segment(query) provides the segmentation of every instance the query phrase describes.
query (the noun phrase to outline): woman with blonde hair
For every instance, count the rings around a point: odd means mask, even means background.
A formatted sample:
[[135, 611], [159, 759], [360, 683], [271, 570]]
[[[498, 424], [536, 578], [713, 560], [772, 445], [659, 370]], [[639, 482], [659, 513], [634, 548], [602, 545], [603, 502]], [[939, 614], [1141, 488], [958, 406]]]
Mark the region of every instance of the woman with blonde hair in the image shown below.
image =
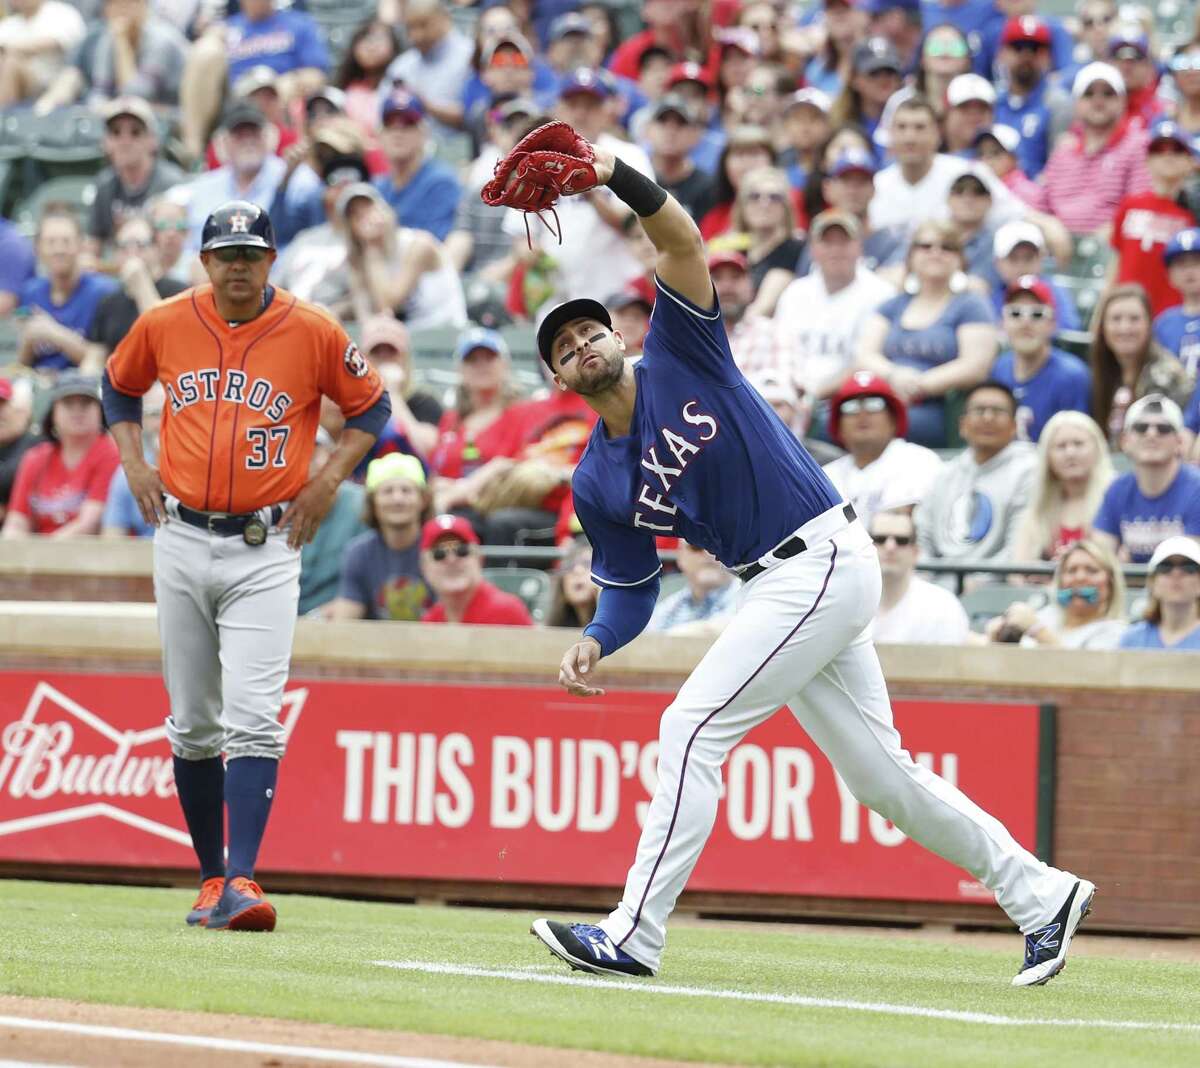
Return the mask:
[[735, 199], [731, 231], [744, 236], [752, 290], [755, 294], [752, 311], [767, 316], [773, 314], [780, 294], [795, 277], [795, 269], [805, 244], [796, 235], [796, 219], [791, 198], [791, 187], [783, 171], [772, 166], [754, 171], [743, 179]]
[[1193, 378], [1181, 362], [1160, 346], [1153, 338], [1151, 304], [1146, 291], [1140, 284], [1118, 284], [1107, 290], [1098, 305], [1093, 318], [1094, 335], [1089, 354], [1092, 377], [1092, 413], [1114, 447], [1119, 443], [1127, 409], [1132, 402], [1151, 393], [1162, 393], [1185, 409], [1194, 387]]
[[909, 407], [909, 440], [931, 447], [943, 447], [947, 444], [943, 396], [950, 391], [967, 389], [985, 379], [997, 352], [998, 336], [992, 308], [983, 296], [966, 288], [964, 271], [966, 264], [961, 236], [950, 223], [926, 220], [915, 229], [906, 262], [908, 277], [904, 292], [885, 302], [863, 322], [858, 344], [857, 366], [887, 380]]
[[1057, 565], [1050, 604], [1038, 611], [1029, 603], [1015, 603], [1002, 615], [988, 622], [985, 632], [991, 642], [1017, 642], [1026, 647], [1052, 647], [1074, 649], [1116, 649], [1125, 631], [1125, 584], [1121, 568], [1112, 552], [1097, 541], [1086, 538], [1076, 542], [1062, 554]]
[[1055, 561], [1067, 547], [1085, 537], [1098, 510], [1105, 492], [1115, 475], [1104, 436], [1096, 422], [1085, 413], [1067, 410], [1058, 412], [1047, 421], [1038, 440], [1038, 464], [1035, 483], [1029, 504], [1018, 518], [1012, 556], [1017, 562]]

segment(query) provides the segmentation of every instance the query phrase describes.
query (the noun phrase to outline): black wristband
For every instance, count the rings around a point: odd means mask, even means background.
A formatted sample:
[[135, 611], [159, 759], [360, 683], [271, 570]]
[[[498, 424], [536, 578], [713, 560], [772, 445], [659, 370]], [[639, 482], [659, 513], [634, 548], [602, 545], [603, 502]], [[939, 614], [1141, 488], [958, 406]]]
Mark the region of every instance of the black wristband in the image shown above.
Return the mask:
[[614, 194], [634, 211], [640, 217], [647, 217], [656, 213], [666, 201], [668, 193], [663, 188], [617, 157], [615, 161], [613, 173], [607, 184]]

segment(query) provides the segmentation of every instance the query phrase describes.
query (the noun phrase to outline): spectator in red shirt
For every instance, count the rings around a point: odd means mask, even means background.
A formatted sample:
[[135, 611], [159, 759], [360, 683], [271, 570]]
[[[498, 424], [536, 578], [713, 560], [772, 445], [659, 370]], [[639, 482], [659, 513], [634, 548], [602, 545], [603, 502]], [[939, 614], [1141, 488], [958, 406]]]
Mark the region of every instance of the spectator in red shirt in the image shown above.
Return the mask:
[[685, 45], [684, 14], [686, 5], [683, 0], [645, 0], [642, 9], [642, 17], [647, 29], [630, 37], [617, 47], [609, 62], [609, 70], [634, 82], [639, 74], [639, 62], [644, 51], [655, 46], [662, 47], [677, 58], [682, 59]]
[[73, 373], [62, 376], [51, 394], [51, 403], [43, 424], [43, 433], [49, 440], [28, 450], [20, 462], [2, 531], [3, 538], [14, 539], [36, 534], [64, 537], [99, 533], [109, 486], [119, 461], [117, 447], [105, 432], [97, 379]]
[[460, 516], [440, 515], [428, 521], [421, 532], [421, 565], [426, 580], [439, 601], [422, 616], [422, 622], [533, 626], [533, 621], [523, 602], [515, 596], [504, 592], [483, 579], [479, 537], [466, 519]]
[[1117, 209], [1111, 242], [1118, 255], [1113, 268], [1117, 283], [1139, 282], [1149, 294], [1154, 317], [1181, 302], [1181, 294], [1170, 284], [1164, 259], [1165, 249], [1177, 232], [1193, 225], [1193, 214], [1180, 204], [1183, 187], [1196, 166], [1196, 152], [1186, 131], [1171, 119], [1158, 119], [1151, 128], [1146, 163], [1152, 183], [1152, 191], [1125, 196]]
[[1143, 191], [1151, 185], [1145, 163], [1146, 131], [1131, 124], [1125, 112], [1126, 96], [1124, 80], [1114, 66], [1093, 62], [1080, 70], [1073, 85], [1076, 124], [1053, 152], [1040, 178], [1040, 195], [1033, 207], [1058, 218], [1073, 235], [1101, 231], [1112, 223], [1118, 205], [1125, 196]]

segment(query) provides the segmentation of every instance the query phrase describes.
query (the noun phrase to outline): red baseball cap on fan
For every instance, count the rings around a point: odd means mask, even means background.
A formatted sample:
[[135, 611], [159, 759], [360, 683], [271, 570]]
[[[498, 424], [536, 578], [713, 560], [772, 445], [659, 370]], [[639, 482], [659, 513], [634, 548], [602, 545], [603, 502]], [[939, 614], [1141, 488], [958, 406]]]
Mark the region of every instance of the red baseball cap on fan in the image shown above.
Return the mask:
[[6, 401], [11, 400], [13, 393], [12, 385], [10, 380], [6, 378], [0, 378], [0, 401]]
[[1051, 29], [1045, 21], [1033, 15], [1010, 17], [1003, 27], [1000, 43], [1006, 45], [1021, 42], [1028, 42], [1050, 47], [1052, 40]]
[[1053, 292], [1047, 283], [1035, 275], [1024, 275], [1009, 284], [1005, 291], [1005, 298], [1006, 302], [1021, 294], [1028, 294], [1034, 296], [1042, 303], [1051, 307], [1055, 306]]
[[711, 252], [707, 258], [707, 265], [710, 272], [721, 266], [733, 266], [744, 272], [748, 272], [749, 268], [748, 260], [742, 252], [730, 249]]
[[839, 446], [843, 445], [840, 433], [841, 405], [847, 400], [858, 397], [871, 396], [882, 397], [894, 417], [896, 437], [904, 438], [908, 429], [908, 416], [906, 406], [887, 381], [871, 372], [857, 371], [846, 378], [830, 400], [829, 413], [829, 436]]
[[713, 89], [713, 82], [707, 71], [700, 64], [693, 62], [683, 62], [675, 64], [670, 70], [666, 82], [666, 87], [671, 88], [683, 82], [692, 81], [702, 85], [708, 90]]
[[480, 539], [467, 519], [459, 515], [443, 514], [430, 519], [422, 528], [420, 546], [422, 552], [430, 548], [443, 537], [452, 536], [471, 544], [481, 544]]

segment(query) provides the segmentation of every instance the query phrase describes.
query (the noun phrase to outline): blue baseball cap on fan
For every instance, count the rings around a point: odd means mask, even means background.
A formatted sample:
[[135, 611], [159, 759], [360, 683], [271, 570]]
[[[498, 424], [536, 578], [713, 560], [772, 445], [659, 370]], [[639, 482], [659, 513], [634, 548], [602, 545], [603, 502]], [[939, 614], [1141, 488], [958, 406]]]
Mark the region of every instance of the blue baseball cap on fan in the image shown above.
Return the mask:
[[600, 72], [586, 67], [579, 67], [567, 74], [562, 80], [559, 87], [558, 95], [560, 99], [568, 96], [580, 94], [589, 94], [603, 100], [608, 98], [611, 94], [610, 88], [603, 76]]
[[477, 349], [484, 349], [492, 352], [504, 358], [509, 358], [509, 349], [502, 336], [496, 331], [481, 327], [473, 327], [464, 332], [460, 337], [456, 346], [454, 356], [455, 360], [461, 361], [471, 352]]
[[1163, 117], [1154, 121], [1148, 130], [1148, 145], [1152, 145], [1156, 142], [1167, 140], [1173, 141], [1185, 148], [1193, 157], [1197, 155], [1196, 145], [1189, 133], [1173, 119]]
[[1189, 228], [1177, 232], [1166, 246], [1163, 255], [1164, 262], [1169, 265], [1174, 259], [1181, 255], [1191, 253], [1200, 253], [1200, 228]]
[[381, 121], [386, 122], [392, 115], [403, 114], [414, 124], [422, 119], [425, 113], [423, 105], [418, 98], [403, 88], [397, 87], [392, 90], [384, 100], [381, 111]]

